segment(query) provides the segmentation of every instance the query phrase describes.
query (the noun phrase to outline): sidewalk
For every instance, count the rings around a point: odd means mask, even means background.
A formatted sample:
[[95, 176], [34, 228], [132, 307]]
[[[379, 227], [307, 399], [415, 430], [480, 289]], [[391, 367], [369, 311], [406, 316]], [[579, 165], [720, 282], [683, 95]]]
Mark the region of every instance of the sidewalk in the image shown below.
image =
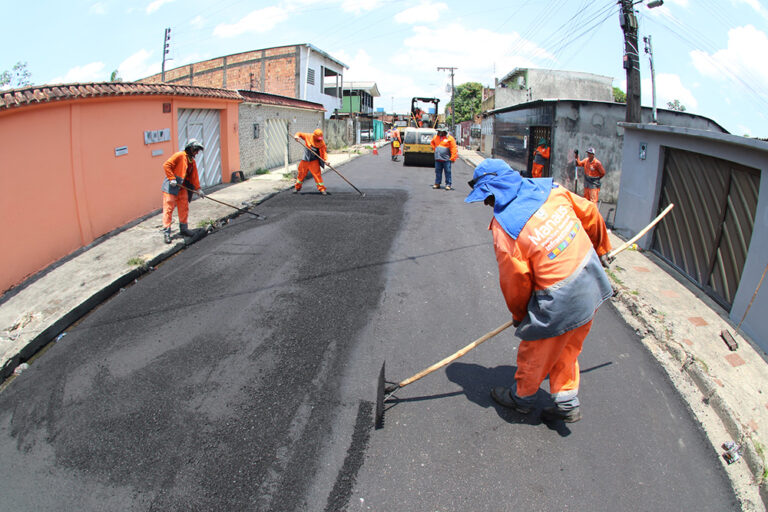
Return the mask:
[[[768, 364], [725, 318], [724, 313], [695, 288], [682, 284], [651, 257], [638, 251], [626, 250], [618, 256], [608, 272], [619, 292], [613, 302], [629, 324], [636, 330], [649, 350], [664, 368], [709, 437], [746, 510], [764, 510], [768, 499], [768, 486], [765, 481], [765, 451], [768, 446]], [[24, 362], [65, 332], [67, 328], [97, 305], [173, 254], [207, 233], [203, 230], [191, 240], [180, 237], [174, 224], [173, 244], [164, 244], [161, 233], [161, 214], [156, 214], [65, 260], [53, 269], [10, 292], [0, 300], [0, 383]], [[293, 179], [282, 167], [239, 183], [229, 185], [211, 193], [211, 197], [238, 207], [249, 208], [292, 186]], [[195, 199], [190, 210], [189, 227], [224, 223], [242, 213], [212, 201]], [[345, 152], [334, 152], [329, 155], [330, 164], [337, 167], [370, 150], [361, 144]], [[721, 444], [731, 440], [742, 446], [742, 458], [730, 466], [723, 461]], [[459, 148], [460, 157], [473, 167], [485, 158], [476, 152]], [[730, 351], [720, 336], [722, 330], [728, 330], [738, 343], [737, 351]], [[623, 241], [612, 234], [612, 244], [616, 248]], [[297, 164], [292, 164], [288, 171], [296, 171]], [[315, 188], [310, 181], [304, 187]]]
[[[170, 256], [207, 234], [206, 229], [199, 229], [195, 237], [185, 239], [178, 234], [175, 213], [171, 244], [165, 244], [162, 235], [162, 214], [158, 213], [63, 260], [42, 275], [35, 276], [0, 298], [0, 385], [22, 363], [27, 361], [41, 349], [64, 333], [65, 329], [106, 299]], [[287, 168], [281, 167], [238, 183], [227, 185], [211, 193], [209, 197], [243, 209], [249, 209], [278, 192], [293, 187], [298, 163], [293, 163]], [[191, 204], [188, 222], [190, 229], [204, 227], [210, 229], [243, 214], [232, 208], [209, 200], [197, 198]], [[370, 145], [360, 145], [328, 153], [330, 165], [337, 167], [370, 151]], [[304, 190], [315, 190], [314, 181], [307, 181]]]
[[[768, 363], [736, 330], [727, 319], [726, 314], [699, 290], [689, 284], [684, 285], [662, 267], [664, 263], [639, 251], [627, 249], [617, 256], [608, 273], [619, 292], [613, 302], [627, 322], [643, 339], [644, 344], [665, 369], [703, 427], [718, 453], [723, 454], [722, 444], [731, 440], [742, 446], [742, 459], [729, 466], [720, 457], [743, 503], [745, 510], [765, 510], [768, 499], [766, 460], [768, 448]], [[459, 157], [474, 167], [485, 158], [476, 152], [459, 148]], [[720, 336], [722, 330], [727, 330], [738, 343], [738, 349], [732, 352]], [[625, 241], [610, 233], [612, 246], [616, 248]]]

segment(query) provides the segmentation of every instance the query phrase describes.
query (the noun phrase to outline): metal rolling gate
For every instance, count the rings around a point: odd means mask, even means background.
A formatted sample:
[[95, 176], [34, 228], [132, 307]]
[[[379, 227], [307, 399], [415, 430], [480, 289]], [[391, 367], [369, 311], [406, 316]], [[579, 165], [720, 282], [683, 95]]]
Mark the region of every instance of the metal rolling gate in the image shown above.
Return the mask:
[[266, 169], [271, 169], [285, 165], [286, 163], [288, 147], [288, 125], [287, 120], [281, 119], [267, 119], [265, 123], [265, 165]]
[[196, 159], [201, 187], [206, 188], [221, 183], [222, 179], [220, 125], [219, 111], [211, 109], [179, 109], [178, 113], [179, 139], [179, 147], [183, 148], [188, 139], [195, 138], [203, 144], [204, 150]]
[[659, 224], [654, 233], [652, 250], [683, 273], [729, 311], [740, 281], [753, 230], [760, 180], [760, 171], [709, 156], [677, 149], [665, 148], [665, 162], [659, 211], [671, 203], [676, 204], [666, 221]]

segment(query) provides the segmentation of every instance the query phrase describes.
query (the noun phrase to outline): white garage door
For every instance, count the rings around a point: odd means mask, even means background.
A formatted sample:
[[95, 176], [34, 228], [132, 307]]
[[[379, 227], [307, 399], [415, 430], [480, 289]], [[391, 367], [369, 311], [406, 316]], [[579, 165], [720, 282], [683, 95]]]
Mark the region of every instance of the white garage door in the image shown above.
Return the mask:
[[178, 113], [179, 139], [179, 147], [183, 148], [188, 139], [195, 138], [203, 144], [204, 150], [196, 159], [202, 189], [218, 184], [222, 181], [220, 126], [219, 110], [207, 109], [179, 109]]

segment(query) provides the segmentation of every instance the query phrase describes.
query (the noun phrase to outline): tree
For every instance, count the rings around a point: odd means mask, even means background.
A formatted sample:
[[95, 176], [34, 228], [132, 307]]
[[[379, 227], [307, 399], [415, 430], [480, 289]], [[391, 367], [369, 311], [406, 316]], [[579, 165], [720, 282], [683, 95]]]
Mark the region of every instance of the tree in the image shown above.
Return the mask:
[[10, 71], [7, 70], [0, 73], [0, 87], [5, 87], [9, 86], [13, 88], [18, 87], [22, 87], [30, 84], [31, 73], [27, 70], [27, 62], [23, 62], [19, 61], [14, 65]]
[[684, 112], [686, 111], [686, 107], [677, 99], [676, 99], [671, 102], [668, 102], [667, 105], [669, 109], [677, 111]]
[[482, 84], [475, 82], [468, 82], [457, 86], [454, 93], [455, 109], [452, 109], [453, 105], [449, 101], [445, 109], [446, 116], [453, 110], [455, 110], [455, 119], [454, 123], [473, 119], [473, 116], [481, 112], [482, 92], [483, 88]]
[[110, 80], [110, 82], [123, 82], [123, 80], [119, 75], [119, 73], [117, 69], [111, 73]]
[[618, 103], [626, 103], [626, 93], [619, 88], [614, 86], [613, 91], [614, 101]]

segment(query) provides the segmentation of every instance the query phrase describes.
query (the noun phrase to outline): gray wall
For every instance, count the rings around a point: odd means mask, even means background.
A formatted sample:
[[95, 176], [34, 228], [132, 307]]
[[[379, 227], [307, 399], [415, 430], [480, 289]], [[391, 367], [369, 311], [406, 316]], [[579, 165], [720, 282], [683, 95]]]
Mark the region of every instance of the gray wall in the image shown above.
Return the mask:
[[[708, 131], [676, 127], [621, 123], [624, 130], [624, 149], [622, 153], [622, 171], [614, 230], [620, 234], [628, 237], [638, 232], [654, 218], [657, 212], [663, 174], [664, 147], [675, 148], [711, 156], [760, 170], [761, 176], [759, 195], [751, 241], [740, 283], [729, 315], [731, 320], [736, 323], [740, 321], [752, 297], [767, 262], [765, 256], [768, 252], [768, 143], [736, 136]], [[742, 330], [755, 340], [764, 350], [768, 350], [768, 293], [762, 287], [742, 325]], [[652, 231], [638, 242], [639, 246], [648, 250], [652, 241]], [[648, 144], [645, 160], [639, 158], [640, 143]]]
[[[495, 145], [503, 144], [502, 137], [522, 137], [527, 135], [530, 127], [548, 125], [552, 127], [550, 167], [551, 177], [564, 184], [566, 171], [572, 174], [574, 165], [573, 150], [578, 148], [580, 158], [585, 158], [587, 147], [594, 147], [597, 159], [601, 161], [606, 171], [600, 194], [600, 201], [606, 203], [616, 203], [621, 175], [623, 148], [623, 127], [618, 124], [623, 123], [626, 116], [626, 105], [620, 103], [573, 100], [533, 101], [502, 112], [494, 112]], [[719, 125], [704, 117], [668, 110], [658, 110], [657, 116], [660, 124], [714, 131], [720, 133], [724, 131]], [[503, 148], [494, 146], [492, 153], [495, 157], [504, 159], [514, 168], [522, 170], [527, 168], [528, 152], [525, 153], [525, 160], [521, 161], [519, 155], [511, 158]], [[644, 122], [650, 122], [652, 115], [651, 108], [643, 108], [641, 114]], [[555, 109], [553, 114], [544, 113], [548, 109]], [[579, 176], [583, 176], [583, 168], [579, 168]], [[583, 180], [579, 179], [579, 192]]]
[[587, 73], [551, 70], [529, 69], [522, 69], [519, 74], [514, 74], [503, 82], [508, 87], [496, 86], [495, 91], [495, 108], [501, 108], [542, 99], [558, 99], [558, 98], [609, 102], [613, 101], [612, 78]]
[[[298, 131], [305, 132], [311, 132], [317, 128], [322, 128], [323, 112], [243, 102], [239, 107], [239, 135], [241, 171], [247, 176], [254, 175], [260, 169], [265, 169], [265, 148], [266, 140], [265, 123], [266, 119], [279, 118], [287, 120], [289, 135]], [[300, 145], [295, 143], [290, 145], [289, 160], [293, 162], [301, 158], [303, 151]], [[259, 124], [259, 138], [253, 139], [253, 127], [255, 123]]]
[[353, 145], [355, 136], [354, 121], [351, 119], [331, 119], [325, 121], [324, 136], [328, 149], [341, 149]]

